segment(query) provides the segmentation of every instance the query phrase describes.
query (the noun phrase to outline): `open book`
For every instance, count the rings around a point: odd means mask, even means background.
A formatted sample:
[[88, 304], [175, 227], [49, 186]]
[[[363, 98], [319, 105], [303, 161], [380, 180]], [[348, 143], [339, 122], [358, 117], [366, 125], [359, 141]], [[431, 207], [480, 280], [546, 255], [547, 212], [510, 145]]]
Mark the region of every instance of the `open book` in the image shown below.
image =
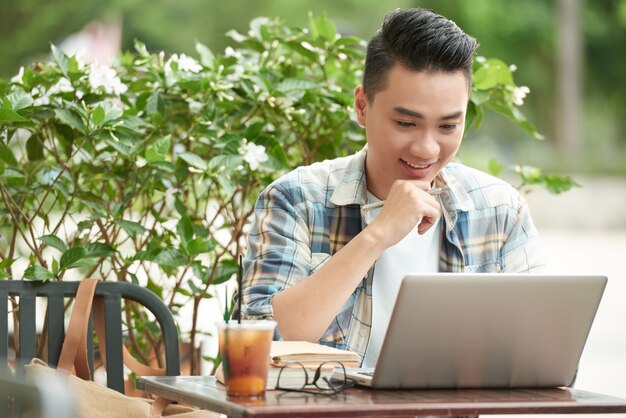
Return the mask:
[[[282, 367], [285, 366], [280, 377], [280, 386], [287, 388], [301, 388], [305, 382], [305, 377], [301, 366], [294, 363], [301, 363], [305, 368], [311, 382], [316, 370], [323, 362], [332, 361], [341, 362], [346, 368], [359, 367], [360, 363], [360, 356], [356, 353], [304, 341], [273, 341], [270, 353], [268, 376], [266, 388], [270, 390], [275, 389], [278, 382], [278, 377]], [[321, 377], [331, 378], [334, 370], [334, 365], [324, 365], [321, 370]], [[215, 374], [218, 381], [224, 384], [224, 378], [221, 363]]]
[[273, 341], [270, 354], [271, 360], [271, 365], [280, 367], [286, 364], [297, 362], [301, 363], [306, 367], [316, 367], [320, 364], [326, 361], [336, 361], [340, 362], [347, 368], [359, 367], [361, 359], [359, 354], [352, 352], [318, 344], [304, 341]]

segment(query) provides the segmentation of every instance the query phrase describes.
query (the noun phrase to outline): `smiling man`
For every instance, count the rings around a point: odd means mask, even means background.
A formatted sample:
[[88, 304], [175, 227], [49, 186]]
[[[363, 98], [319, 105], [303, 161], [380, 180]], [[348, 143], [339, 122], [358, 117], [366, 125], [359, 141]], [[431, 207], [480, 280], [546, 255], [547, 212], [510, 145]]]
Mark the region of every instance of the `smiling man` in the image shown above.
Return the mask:
[[[500, 180], [452, 161], [461, 144], [470, 89], [472, 61], [477, 45], [475, 40], [445, 18], [423, 8], [392, 11], [368, 45], [363, 82], [354, 92], [355, 110], [358, 122], [365, 128], [367, 146], [355, 155], [301, 167], [275, 181], [260, 196], [250, 231], [243, 294], [246, 309], [241, 316], [249, 318], [274, 318], [278, 324], [276, 338], [313, 341], [358, 352], [364, 356], [363, 366], [374, 367], [401, 280], [409, 272], [529, 272], [539, 270], [543, 265], [537, 234], [524, 200], [514, 188]], [[365, 205], [377, 202], [382, 209], [366, 210]]]

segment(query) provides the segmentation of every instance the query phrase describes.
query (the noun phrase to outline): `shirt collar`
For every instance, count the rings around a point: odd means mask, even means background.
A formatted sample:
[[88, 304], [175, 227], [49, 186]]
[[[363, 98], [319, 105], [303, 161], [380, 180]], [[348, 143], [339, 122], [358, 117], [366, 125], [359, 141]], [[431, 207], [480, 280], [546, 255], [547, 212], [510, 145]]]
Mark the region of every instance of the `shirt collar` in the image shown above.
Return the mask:
[[366, 194], [365, 162], [367, 151], [367, 144], [364, 148], [352, 156], [346, 167], [338, 184], [331, 196], [330, 202], [338, 206], [355, 205], [365, 204]]
[[[363, 205], [366, 201], [366, 187], [365, 164], [367, 152], [367, 145], [354, 155], [348, 163], [341, 178], [330, 199], [330, 202], [338, 206], [355, 205]], [[470, 211], [474, 209], [474, 203], [467, 191], [446, 166], [435, 179], [434, 187], [444, 187], [446, 190], [439, 195], [447, 231], [452, 230], [458, 218], [457, 212], [462, 211]]]

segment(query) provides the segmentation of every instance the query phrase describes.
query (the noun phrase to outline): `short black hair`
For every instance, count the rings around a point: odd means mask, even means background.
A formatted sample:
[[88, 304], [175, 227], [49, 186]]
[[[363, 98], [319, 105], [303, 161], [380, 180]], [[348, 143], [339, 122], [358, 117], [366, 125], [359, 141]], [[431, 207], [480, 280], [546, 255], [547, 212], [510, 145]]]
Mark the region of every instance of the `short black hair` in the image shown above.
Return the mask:
[[397, 62], [413, 71], [434, 71], [451, 72], [462, 71], [471, 87], [472, 67], [472, 60], [478, 45], [476, 39], [466, 34], [452, 21], [427, 9], [413, 8], [409, 9], [397, 9], [387, 14], [381, 27], [368, 43], [363, 78], [363, 88], [370, 102], [377, 92], [385, 89], [388, 73]]

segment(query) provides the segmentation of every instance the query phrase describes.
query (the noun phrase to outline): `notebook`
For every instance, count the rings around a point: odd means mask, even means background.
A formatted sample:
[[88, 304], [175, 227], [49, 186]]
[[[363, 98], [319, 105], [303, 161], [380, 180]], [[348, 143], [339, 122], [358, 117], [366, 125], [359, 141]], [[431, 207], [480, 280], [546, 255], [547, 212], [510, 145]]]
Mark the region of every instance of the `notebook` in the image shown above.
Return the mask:
[[553, 387], [570, 385], [574, 380], [581, 355], [607, 281], [605, 276], [585, 275], [480, 274], [445, 273], [408, 275], [403, 280], [375, 369], [348, 369], [348, 377], [355, 379], [358, 384], [381, 388], [488, 388]]

